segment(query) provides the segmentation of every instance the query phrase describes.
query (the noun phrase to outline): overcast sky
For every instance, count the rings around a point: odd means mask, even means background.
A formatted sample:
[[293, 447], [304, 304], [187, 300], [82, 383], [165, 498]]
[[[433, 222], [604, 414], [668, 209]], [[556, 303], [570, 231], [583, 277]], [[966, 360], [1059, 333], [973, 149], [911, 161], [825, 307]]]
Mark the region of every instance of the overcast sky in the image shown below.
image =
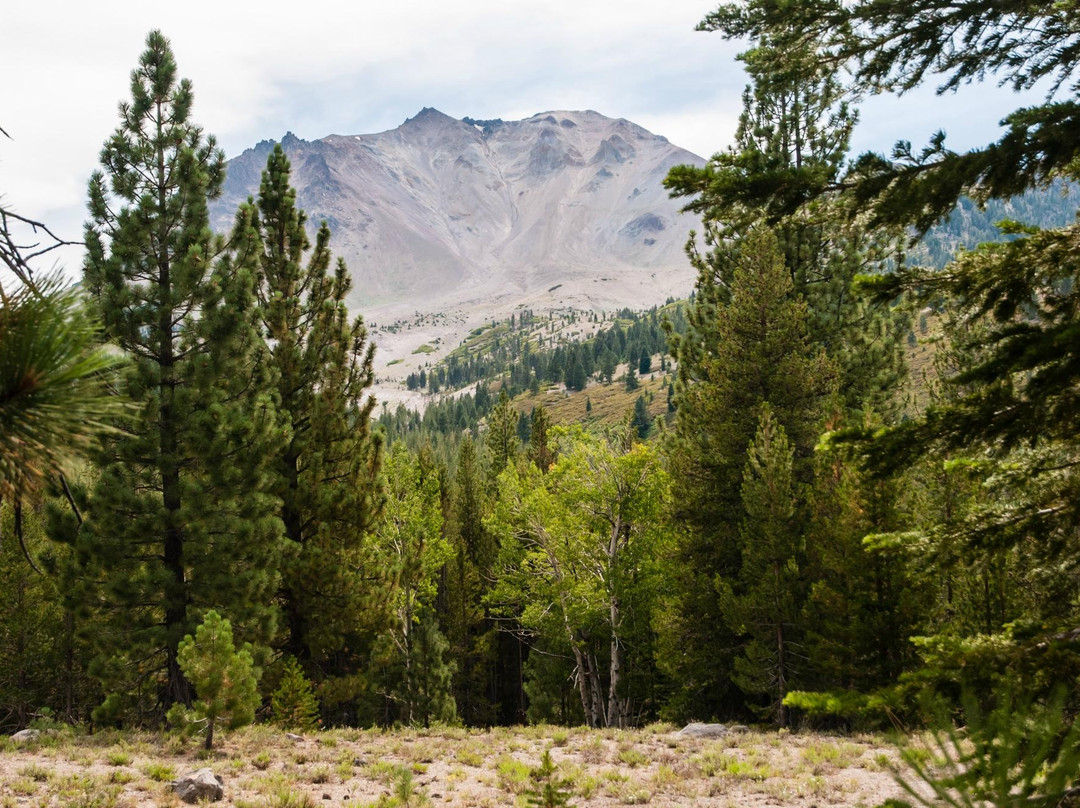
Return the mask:
[[[692, 28], [715, 4], [701, 0], [399, 0], [395, 2], [252, 2], [229, 0], [160, 3], [155, 0], [7, 0], [0, 21], [0, 124], [13, 139], [0, 139], [0, 194], [9, 208], [54, 225], [63, 235], [79, 238], [87, 177], [96, 167], [101, 144], [117, 125], [116, 104], [129, 96], [128, 82], [149, 30], [159, 27], [172, 41], [181, 74], [195, 83], [194, 119], [215, 135], [230, 158], [261, 139], [280, 139], [287, 130], [309, 140], [332, 134], [359, 134], [391, 129], [427, 105], [456, 117], [516, 119], [551, 109], [590, 109], [631, 120], [704, 157], [730, 144], [745, 80], [734, 57], [740, 46]], [[955, 149], [993, 140], [998, 119], [1021, 103], [1010, 92], [980, 86], [941, 99], [925, 91], [900, 99], [878, 98], [864, 106], [855, 150], [885, 150], [900, 137], [921, 145], [935, 128], [945, 128]], [[77, 264], [79, 255], [68, 253], [63, 260]]]

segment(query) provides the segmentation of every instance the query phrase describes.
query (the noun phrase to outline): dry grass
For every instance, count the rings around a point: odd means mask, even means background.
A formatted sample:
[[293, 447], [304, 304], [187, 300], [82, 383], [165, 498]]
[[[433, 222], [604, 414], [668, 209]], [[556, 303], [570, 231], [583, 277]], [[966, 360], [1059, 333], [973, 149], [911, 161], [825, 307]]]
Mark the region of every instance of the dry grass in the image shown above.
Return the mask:
[[682, 738], [662, 724], [639, 730], [588, 730], [544, 726], [486, 731], [451, 728], [391, 731], [349, 729], [320, 732], [295, 743], [273, 728], [260, 725], [225, 736], [210, 757], [200, 756], [197, 742], [186, 745], [166, 736], [142, 733], [54, 737], [23, 745], [0, 742], [0, 806], [99, 806], [103, 808], [145, 808], [180, 805], [169, 789], [170, 777], [208, 765], [226, 780], [226, 803], [241, 807], [453, 805], [467, 807], [524, 805], [533, 784], [531, 773], [547, 748], [575, 806], [655, 805], [760, 806], [780, 804], [796, 806], [873, 806], [899, 793], [885, 764], [891, 757], [885, 744], [874, 738], [752, 732], [710, 741]]

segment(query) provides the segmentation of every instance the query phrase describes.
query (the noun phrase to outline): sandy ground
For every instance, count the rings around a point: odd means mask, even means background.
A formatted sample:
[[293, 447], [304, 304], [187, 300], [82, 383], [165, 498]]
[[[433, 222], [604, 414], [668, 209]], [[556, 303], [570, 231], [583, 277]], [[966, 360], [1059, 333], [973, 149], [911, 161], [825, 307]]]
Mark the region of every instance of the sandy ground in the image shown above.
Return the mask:
[[[405, 388], [404, 380], [409, 374], [429, 365], [434, 366], [462, 343], [473, 328], [496, 321], [502, 322], [523, 309], [531, 310], [539, 317], [555, 314], [613, 312], [625, 307], [640, 311], [661, 304], [669, 297], [687, 297], [693, 280], [680, 274], [665, 276], [655, 276], [605, 283], [593, 277], [569, 278], [552, 289], [508, 292], [502, 288], [465, 287], [435, 303], [428, 301], [406, 302], [363, 308], [362, 313], [376, 348], [375, 371], [377, 379], [373, 390], [379, 402], [393, 409], [401, 402], [411, 409], [422, 409], [431, 398]], [[579, 318], [576, 323], [568, 323], [563, 330], [568, 338], [580, 339], [594, 331], [596, 326]]]
[[126, 808], [182, 805], [168, 786], [172, 777], [206, 766], [224, 778], [225, 796], [220, 804], [267, 808], [315, 806], [413, 805], [492, 806], [525, 805], [537, 782], [529, 775], [548, 749], [571, 806], [651, 805], [656, 806], [873, 806], [901, 793], [890, 772], [896, 753], [878, 738], [759, 732], [734, 733], [716, 741], [678, 737], [670, 726], [658, 725], [641, 730], [596, 730], [535, 727], [484, 731], [456, 729], [381, 731], [335, 730], [289, 740], [281, 730], [261, 725], [221, 737], [211, 754], [202, 753], [197, 742], [150, 734], [112, 733], [78, 737], [52, 736], [24, 745], [0, 743], [0, 806], [83, 806], [87, 808]]

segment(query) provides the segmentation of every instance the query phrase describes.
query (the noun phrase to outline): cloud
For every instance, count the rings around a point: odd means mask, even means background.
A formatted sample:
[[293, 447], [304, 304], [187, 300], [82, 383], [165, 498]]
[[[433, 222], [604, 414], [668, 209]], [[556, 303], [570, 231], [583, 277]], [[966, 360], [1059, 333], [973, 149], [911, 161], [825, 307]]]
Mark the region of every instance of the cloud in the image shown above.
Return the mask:
[[[116, 104], [129, 95], [128, 80], [149, 29], [160, 28], [172, 41], [181, 73], [195, 83], [195, 117], [232, 156], [264, 138], [280, 138], [287, 130], [305, 138], [379, 131], [394, 127], [426, 105], [456, 116], [520, 118], [542, 110], [590, 108], [614, 117], [626, 117], [704, 157], [731, 143], [745, 79], [734, 55], [739, 45], [692, 29], [711, 4], [695, 0], [624, 0], [616, 5], [586, 0], [457, 0], [407, 0], [395, 3], [318, 2], [313, 3], [191, 1], [169, 4], [114, 0], [85, 3], [38, 0], [7, 5], [0, 33], [0, 68], [6, 77], [0, 123], [14, 138], [0, 143], [0, 193], [22, 212], [57, 224], [66, 234], [79, 233], [86, 183], [102, 143], [116, 125]], [[1016, 104], [992, 88], [980, 88], [968, 106], [919, 94], [906, 108], [887, 98], [868, 104], [857, 138], [860, 147], [884, 149], [901, 136], [920, 143], [943, 119], [956, 121], [961, 140], [972, 119], [995, 121]]]

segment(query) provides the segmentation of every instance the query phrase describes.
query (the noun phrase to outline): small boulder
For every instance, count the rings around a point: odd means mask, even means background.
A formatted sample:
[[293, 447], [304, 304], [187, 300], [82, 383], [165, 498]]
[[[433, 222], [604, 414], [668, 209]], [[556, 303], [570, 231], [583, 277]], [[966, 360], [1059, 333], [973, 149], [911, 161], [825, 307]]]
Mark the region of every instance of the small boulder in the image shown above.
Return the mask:
[[676, 733], [679, 736], [695, 738], [718, 738], [726, 736], [730, 730], [726, 725], [714, 723], [690, 723]]
[[10, 736], [12, 741], [19, 743], [35, 741], [39, 739], [41, 735], [41, 731], [34, 729], [26, 729], [19, 731]]
[[291, 733], [286, 733], [285, 738], [293, 742], [300, 742], [304, 740], [303, 736], [297, 734]]
[[193, 804], [202, 801], [216, 801], [222, 798], [224, 790], [222, 777], [213, 773], [209, 768], [203, 768], [180, 778], [172, 783], [173, 789], [182, 801]]

